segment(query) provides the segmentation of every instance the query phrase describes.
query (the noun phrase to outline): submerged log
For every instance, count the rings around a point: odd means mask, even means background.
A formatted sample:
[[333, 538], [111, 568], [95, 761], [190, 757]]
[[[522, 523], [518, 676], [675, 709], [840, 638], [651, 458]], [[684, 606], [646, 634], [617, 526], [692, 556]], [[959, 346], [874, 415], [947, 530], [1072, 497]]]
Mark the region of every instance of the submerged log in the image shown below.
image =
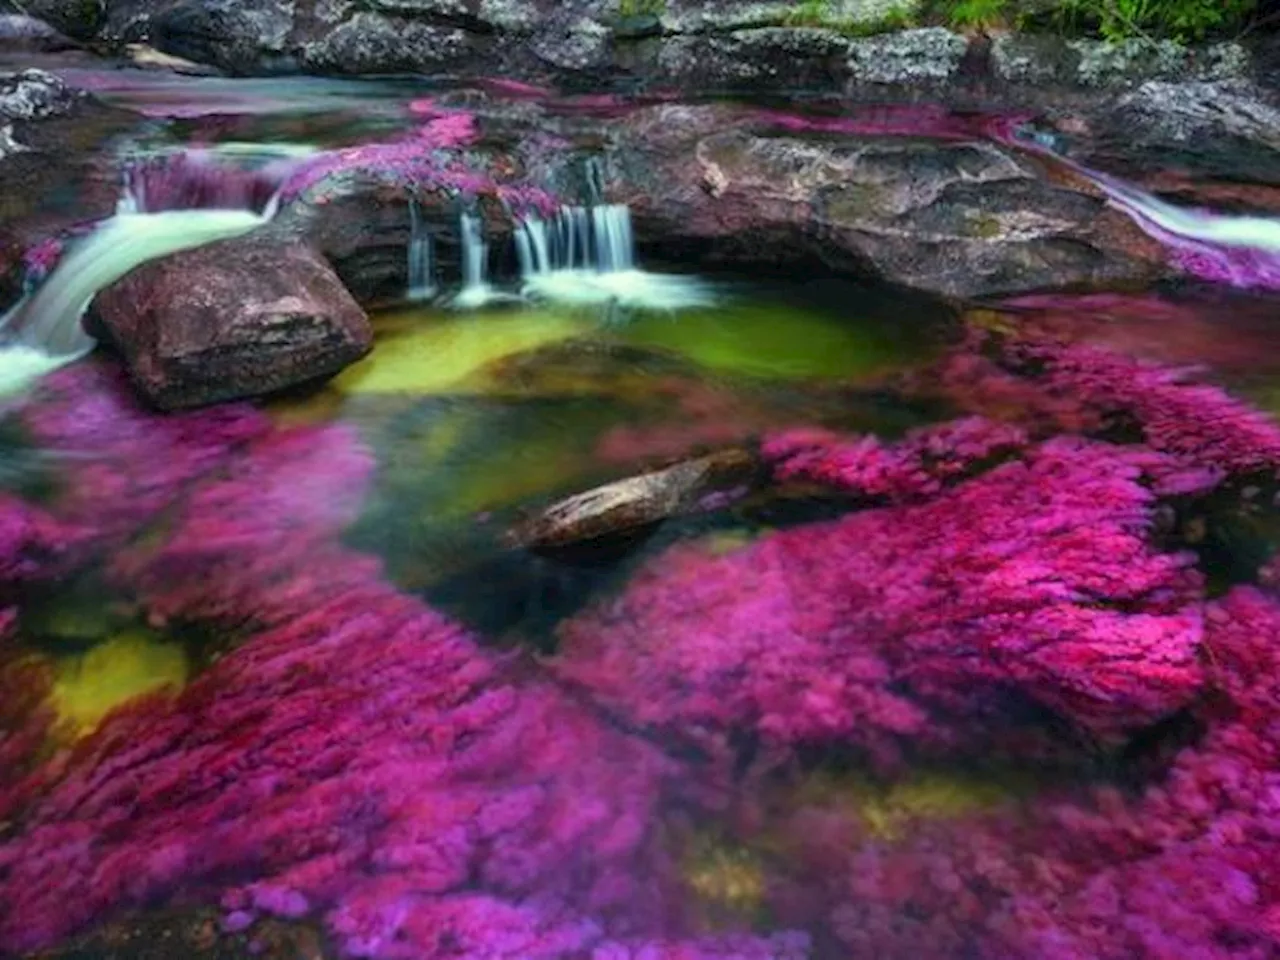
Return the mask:
[[508, 530], [504, 538], [507, 546], [531, 549], [555, 549], [644, 531], [667, 519], [716, 506], [720, 500], [753, 485], [762, 471], [758, 456], [744, 448], [729, 448], [659, 470], [622, 479], [563, 499], [520, 521]]

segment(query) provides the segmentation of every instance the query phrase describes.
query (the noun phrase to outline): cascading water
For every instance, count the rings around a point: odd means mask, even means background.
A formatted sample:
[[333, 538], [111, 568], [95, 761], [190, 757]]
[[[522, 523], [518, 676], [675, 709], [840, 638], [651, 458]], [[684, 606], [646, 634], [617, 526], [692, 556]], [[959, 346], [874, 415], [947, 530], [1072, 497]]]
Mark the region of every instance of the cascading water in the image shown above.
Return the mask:
[[1073, 170], [1096, 185], [1116, 207], [1130, 216], [1141, 229], [1170, 250], [1175, 263], [1188, 274], [1207, 280], [1228, 283], [1236, 287], [1280, 289], [1280, 218], [1224, 214], [1202, 209], [1189, 209], [1168, 203], [1118, 178], [1089, 169], [1066, 156], [1057, 136], [1020, 126], [1007, 138], [1015, 145], [1050, 158]]
[[459, 230], [461, 249], [462, 287], [449, 303], [455, 309], [476, 309], [496, 301], [513, 299], [510, 295], [497, 291], [488, 280], [489, 245], [484, 239], [482, 221], [478, 214], [462, 211], [459, 216]]
[[714, 300], [710, 288], [697, 277], [652, 273], [636, 268], [634, 240], [629, 207], [618, 204], [596, 204], [590, 207], [564, 206], [550, 223], [534, 215], [517, 222], [516, 242], [522, 277], [522, 295], [528, 298], [583, 306], [612, 305], [624, 308], [667, 310], [710, 305]]
[[[88, 354], [96, 343], [82, 328], [82, 316], [96, 294], [147, 261], [245, 234], [271, 221], [279, 204], [278, 195], [271, 195], [259, 211], [249, 206], [255, 193], [233, 171], [223, 171], [228, 185], [222, 196], [208, 194], [209, 183], [217, 177], [205, 167], [192, 167], [187, 159], [177, 159], [161, 176], [129, 171], [116, 215], [99, 223], [92, 232], [73, 243], [42, 282], [0, 318], [0, 395], [20, 390], [40, 376]], [[211, 206], [200, 208], [191, 206], [202, 195]], [[247, 205], [237, 210], [229, 205], [238, 201]], [[193, 168], [202, 171], [197, 179], [191, 175]]]
[[411, 198], [409, 205], [411, 230], [408, 253], [408, 283], [407, 298], [412, 301], [422, 301], [431, 299], [437, 292], [434, 277], [434, 243], [430, 232], [426, 230], [417, 200]]

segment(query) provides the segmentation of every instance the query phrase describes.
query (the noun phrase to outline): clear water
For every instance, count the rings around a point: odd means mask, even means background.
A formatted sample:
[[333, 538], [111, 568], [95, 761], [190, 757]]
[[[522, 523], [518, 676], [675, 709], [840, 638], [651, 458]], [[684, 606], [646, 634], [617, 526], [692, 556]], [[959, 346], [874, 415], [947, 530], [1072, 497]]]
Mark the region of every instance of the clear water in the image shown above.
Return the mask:
[[[938, 537], [972, 537], [950, 567], [920, 514], [943, 493], [887, 508], [884, 493], [850, 495], [813, 480], [768, 485], [570, 550], [513, 548], [510, 532], [560, 498], [803, 426], [896, 443], [916, 429], [976, 412], [1017, 421], [1047, 397], [1009, 387], [977, 396], [943, 382], [938, 366], [968, 331], [1030, 332], [1199, 375], [1266, 413], [1280, 412], [1280, 357], [1274, 298], [1207, 286], [1079, 297], [1051, 296], [965, 310], [833, 279], [762, 283], [711, 277], [716, 302], [618, 313], [595, 302], [502, 302], [463, 312], [427, 300], [429, 256], [422, 251], [412, 296], [375, 314], [375, 351], [327, 383], [226, 414], [262, 418], [215, 450], [199, 446], [236, 431], [216, 419], [168, 419], [132, 409], [107, 354], [81, 360], [16, 401], [0, 399], [0, 612], [18, 610], [15, 628], [0, 641], [0, 759], [48, 780], [0, 779], [0, 894], [26, 911], [0, 928], [15, 944], [47, 922], [48, 903], [91, 904], [88, 917], [29, 952], [69, 958], [412, 956], [433, 934], [403, 926], [417, 914], [443, 933], [434, 957], [1015, 957], [1047, 957], [1055, 936], [1100, 930], [1096, 956], [1268, 956], [1268, 941], [1245, 921], [1266, 895], [1243, 835], [1260, 829], [1265, 770], [1232, 766], [1202, 725], [1275, 710], [1265, 694], [1215, 713], [1214, 698], [1235, 696], [1232, 637], [1197, 647], [1191, 662], [1217, 679], [1117, 736], [1072, 723], [1084, 710], [1073, 696], [1026, 698], [1016, 682], [987, 683], [1007, 654], [972, 641], [976, 621], [1017, 620], [1017, 604], [964, 617], [978, 579], [990, 593], [1068, 582], [1066, 637], [1094, 614], [1165, 616], [1187, 584], [1159, 581], [1158, 599], [1111, 596], [1130, 534], [1192, 564], [1196, 611], [1221, 620], [1232, 590], [1259, 581], [1280, 537], [1274, 478], [1259, 468], [1204, 498], [1168, 495], [1159, 511], [1141, 505], [1097, 554], [1088, 531], [1106, 522], [1054, 485], [1010, 484], [1002, 500], [937, 513]], [[162, 137], [318, 147], [401, 125], [411, 82], [143, 80], [82, 76], [105, 95], [177, 120]], [[971, 724], [997, 733], [978, 748], [946, 715], [968, 703], [955, 688], [931, 701], [942, 740], [863, 736], [895, 708], [876, 700], [850, 729], [823, 733], [843, 683], [883, 698], [945, 681], [950, 657], [976, 664], [971, 685], [989, 699]], [[477, 664], [503, 672], [474, 700], [461, 674], [436, 698], [452, 637], [443, 626], [414, 634], [416, 600], [462, 627]], [[1127, 680], [1106, 661], [1047, 658], [1056, 693]], [[1121, 417], [1047, 432], [1131, 453], [1138, 428]], [[805, 681], [744, 722], [738, 693], [756, 673]], [[859, 631], [911, 645], [920, 662], [850, 662]], [[888, 518], [818, 550], [805, 542], [858, 514]], [[849, 641], [852, 653], [819, 661], [797, 638], [819, 633]], [[1222, 912], [1219, 953], [1204, 953], [1196, 924], [1211, 907]], [[1173, 952], [1159, 953], [1143, 891], [1156, 891]], [[74, 563], [43, 551], [40, 509], [65, 522], [54, 538]], [[815, 727], [774, 756], [768, 737], [810, 715]], [[731, 933], [760, 939], [713, 953], [675, 952]], [[676, 766], [648, 804], [650, 750]], [[1035, 650], [1009, 669], [1032, 689], [1044, 679]], [[491, 898], [477, 915], [430, 912], [473, 895]], [[4, 752], [36, 719], [48, 720], [31, 750]], [[1038, 563], [1041, 547], [1063, 567], [1081, 563], [1084, 583]], [[1199, 777], [1213, 786], [1223, 819], [1188, 785]], [[809, 938], [804, 953], [766, 938], [783, 930]], [[1213, 844], [1232, 850], [1234, 873], [1218, 876]], [[478, 260], [463, 290], [492, 293]], [[31, 838], [39, 829], [71, 838], [46, 850]], [[605, 668], [589, 658], [592, 644], [617, 646]], [[723, 743], [708, 734], [722, 716], [737, 717]], [[921, 460], [931, 470], [957, 452], [940, 446]], [[656, 909], [639, 886], [666, 890], [671, 901]], [[1173, 640], [1151, 658], [1174, 673]], [[1120, 827], [1088, 833], [1080, 824], [1094, 815]], [[902, 618], [918, 594], [944, 599]], [[1000, 467], [977, 457], [973, 483]], [[1230, 439], [1239, 425], [1224, 417], [1215, 434]], [[1065, 803], [1062, 823], [1035, 819]], [[1060, 956], [1090, 956], [1072, 939]], [[827, 603], [832, 583], [852, 599]]]

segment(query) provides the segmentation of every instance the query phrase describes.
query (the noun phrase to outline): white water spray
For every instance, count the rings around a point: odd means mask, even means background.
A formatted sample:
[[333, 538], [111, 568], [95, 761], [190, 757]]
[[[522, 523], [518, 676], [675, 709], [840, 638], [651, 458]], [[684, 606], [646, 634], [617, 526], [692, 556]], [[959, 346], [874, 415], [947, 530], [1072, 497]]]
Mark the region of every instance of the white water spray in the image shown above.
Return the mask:
[[423, 301], [431, 299], [437, 292], [434, 277], [434, 243], [431, 233], [426, 230], [418, 203], [411, 197], [409, 202], [410, 220], [410, 238], [408, 252], [408, 285], [407, 296], [410, 301]]
[[489, 244], [484, 240], [482, 223], [480, 215], [464, 212], [460, 216], [461, 263], [463, 284], [461, 289], [448, 304], [455, 309], [477, 309], [492, 303], [517, 299], [511, 295], [497, 290], [488, 281]]
[[1103, 191], [1113, 206], [1127, 214], [1142, 230], [1168, 248], [1174, 261], [1189, 273], [1203, 279], [1245, 287], [1280, 289], [1280, 218], [1251, 215], [1231, 215], [1203, 209], [1191, 209], [1171, 204], [1118, 178], [1089, 169], [1062, 154], [1055, 137], [1026, 130], [1016, 131], [1008, 143], [1041, 154], [1073, 170]]
[[599, 204], [592, 207], [572, 206], [562, 208], [550, 224], [534, 215], [517, 223], [516, 240], [522, 275], [522, 295], [530, 299], [557, 302], [577, 306], [610, 306], [656, 310], [670, 310], [711, 305], [715, 299], [709, 285], [695, 277], [647, 272], [636, 267], [634, 238], [628, 206], [617, 204]]
[[261, 214], [246, 210], [210, 209], [173, 210], [154, 213], [124, 212], [100, 223], [92, 233], [75, 243], [37, 289], [0, 318], [0, 395], [22, 389], [40, 376], [91, 352], [96, 342], [83, 330], [82, 316], [96, 294], [146, 262], [223, 239], [244, 235], [270, 221], [279, 203], [275, 197]]

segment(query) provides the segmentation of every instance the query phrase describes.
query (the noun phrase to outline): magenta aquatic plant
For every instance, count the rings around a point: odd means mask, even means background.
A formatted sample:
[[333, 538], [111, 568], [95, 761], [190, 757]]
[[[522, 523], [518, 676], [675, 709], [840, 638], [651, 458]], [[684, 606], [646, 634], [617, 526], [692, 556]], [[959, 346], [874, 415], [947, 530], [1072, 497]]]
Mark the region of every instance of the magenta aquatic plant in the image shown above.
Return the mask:
[[938, 960], [960, 956], [1062, 960], [1128, 960], [1137, 956], [1253, 960], [1280, 953], [1280, 839], [1277, 800], [1280, 735], [1275, 720], [1280, 702], [1276, 687], [1280, 606], [1275, 597], [1244, 586], [1205, 608], [1206, 645], [1213, 653], [1207, 682], [1214, 695], [1198, 701], [1194, 709], [1207, 731], [1198, 742], [1180, 751], [1163, 777], [1137, 791], [1106, 787], [1041, 797], [1033, 804], [1009, 804], [993, 814], [914, 824], [908, 834], [892, 842], [871, 838], [855, 816], [817, 803], [800, 807], [772, 840], [790, 851], [784, 875], [775, 879], [774, 909], [781, 920], [826, 931], [831, 954]]
[[[89, 367], [52, 377], [25, 415], [51, 449], [93, 452], [73, 462], [67, 495], [50, 509], [63, 531], [86, 524], [90, 489], [124, 505], [98, 502], [103, 526], [81, 534], [79, 546], [114, 553], [107, 575], [157, 620], [193, 620], [237, 630], [239, 643], [174, 700], [153, 699], [119, 711], [69, 757], [0, 792], [6, 807], [22, 806], [21, 827], [0, 843], [0, 952], [42, 948], [115, 909], [175, 896], [219, 901], [228, 931], [244, 929], [259, 916], [321, 915], [346, 956], [420, 959], [479, 954], [523, 960], [581, 955], [646, 958], [801, 958], [805, 937], [685, 939], [681, 885], [659, 831], [658, 802], [685, 778], [684, 767], [644, 741], [621, 733], [519, 662], [485, 653], [464, 630], [382, 582], [377, 562], [344, 550], [335, 540], [360, 503], [371, 463], [351, 432], [332, 427], [275, 429], [246, 407], [169, 418], [140, 411], [114, 378]], [[31, 742], [4, 740], [5, 759], [30, 757]], [[156, 514], [165, 519], [156, 536], [137, 537]]]
[[[971, 416], [913, 432], [896, 443], [799, 429], [766, 438], [762, 448], [779, 475], [843, 491], [851, 511], [837, 519], [772, 532], [746, 544], [684, 542], [651, 559], [624, 585], [560, 626], [561, 650], [540, 663], [486, 649], [473, 634], [385, 582], [378, 561], [343, 547], [339, 537], [360, 509], [374, 464], [354, 433], [338, 426], [280, 427], [247, 405], [165, 417], [138, 409], [119, 374], [92, 362], [53, 375], [17, 413], [42, 447], [65, 457], [57, 497], [39, 506], [8, 496], [0, 507], [0, 950], [39, 950], [116, 911], [172, 900], [220, 903], [227, 933], [247, 931], [263, 916], [319, 918], [344, 956], [415, 960], [464, 956], [580, 960], [798, 960], [806, 956], [1123, 958], [1145, 956], [1264, 958], [1280, 950], [1280, 834], [1276, 830], [1280, 602], [1254, 587], [1208, 602], [1192, 555], [1158, 543], [1154, 523], [1163, 497], [1205, 493], [1224, 480], [1276, 469], [1280, 435], [1269, 421], [1214, 388], [1100, 349], [1023, 336], [969, 342], [932, 379], [975, 411], [1017, 399], [1008, 421]], [[854, 812], [806, 801], [741, 817], [742, 839], [767, 851], [761, 904], [776, 934], [704, 933], [668, 826], [758, 803], [758, 778], [738, 797], [722, 759], [755, 740], [758, 760], [793, 756], [805, 744], [864, 749], [885, 773], [898, 769], [904, 748], [956, 758], [1000, 749], [1024, 759], [1081, 747], [1060, 721], [1107, 747], [1180, 711], [1206, 731], [1146, 786], [1045, 792], [1025, 805], [919, 825], [895, 840], [872, 835]], [[151, 698], [118, 711], [74, 750], [43, 760], [45, 676], [19, 675], [6, 654], [22, 584], [94, 564], [155, 622], [195, 622], [221, 631], [228, 648], [175, 699]]]
[[301, 162], [295, 159], [279, 159], [257, 167], [234, 163], [211, 150], [186, 149], [171, 153], [131, 160], [125, 168], [123, 208], [126, 212], [152, 213], [172, 210], [223, 209], [262, 211]]
[[[694, 546], [676, 547], [644, 568], [622, 593], [562, 626], [563, 652], [551, 668], [628, 723], [711, 747], [748, 731], [780, 746], [802, 743], [859, 743], [880, 756], [893, 756], [895, 743], [955, 744], [970, 720], [992, 715], [1010, 694], [1052, 710], [1099, 737], [1111, 737], [1161, 717], [1190, 701], [1200, 687], [1200, 583], [1189, 554], [1160, 552], [1147, 538], [1155, 497], [1147, 486], [1152, 471], [1167, 467], [1159, 455], [1067, 438], [1052, 440], [945, 490], [973, 462], [1018, 441], [1017, 432], [972, 421], [912, 438], [888, 452], [871, 441], [835, 448], [822, 465], [791, 436], [772, 445], [787, 450], [783, 470], [830, 478], [858, 493], [907, 499], [933, 494], [924, 504], [863, 511], [833, 522], [778, 532], [721, 557]], [[955, 452], [923, 468], [921, 455], [950, 435]]]
[[499, 183], [485, 170], [468, 165], [461, 152], [479, 138], [474, 116], [467, 112], [440, 109], [432, 100], [416, 100], [410, 104], [411, 113], [421, 121], [420, 125], [399, 139], [323, 152], [304, 162], [285, 183], [283, 193], [286, 198], [292, 198], [311, 190], [329, 178], [352, 173], [388, 178], [408, 186], [443, 190], [469, 197], [491, 194], [516, 212], [535, 211], [549, 216], [558, 206], [548, 192], [536, 187]]

